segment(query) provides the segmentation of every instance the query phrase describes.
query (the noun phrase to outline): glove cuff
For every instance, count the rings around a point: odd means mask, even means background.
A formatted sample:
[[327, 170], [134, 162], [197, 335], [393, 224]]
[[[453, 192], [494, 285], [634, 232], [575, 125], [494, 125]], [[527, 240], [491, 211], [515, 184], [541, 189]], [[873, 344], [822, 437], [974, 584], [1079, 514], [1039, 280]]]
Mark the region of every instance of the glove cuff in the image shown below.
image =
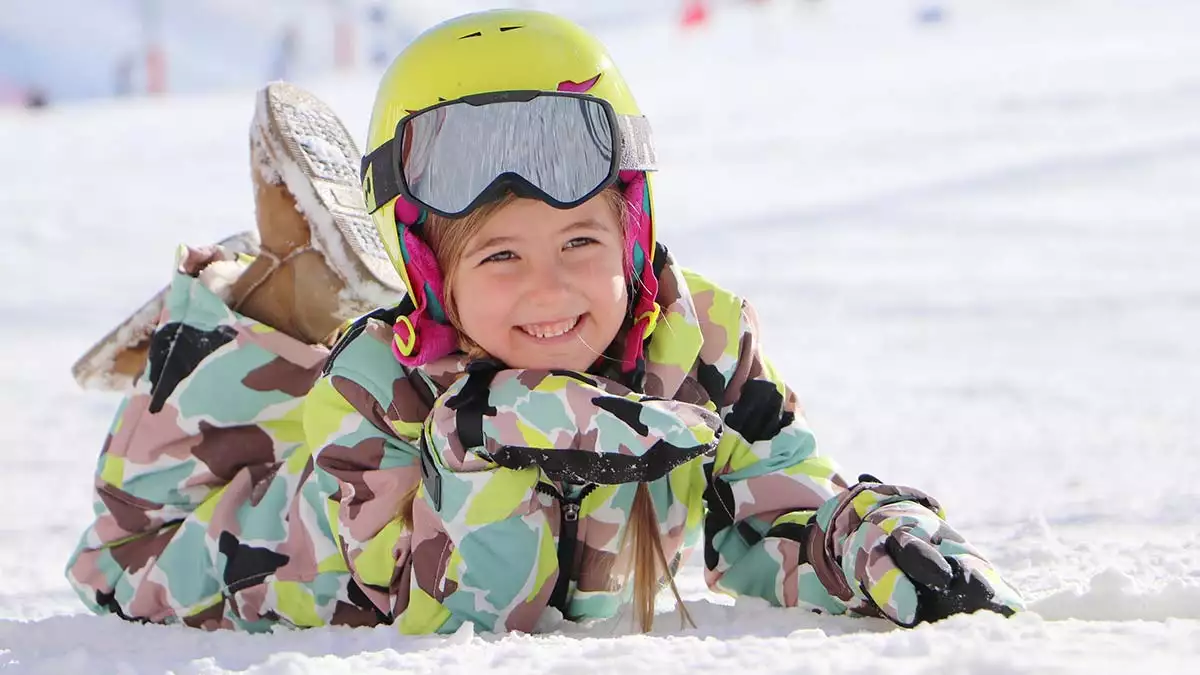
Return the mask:
[[859, 482], [842, 493], [832, 498], [822, 505], [812, 523], [813, 530], [806, 543], [807, 557], [822, 584], [830, 594], [852, 605], [855, 593], [840, 563], [846, 554], [845, 544], [870, 513], [888, 504], [899, 502], [917, 502], [940, 516], [944, 513], [938, 501], [923, 492], [907, 487], [883, 484], [876, 482]]

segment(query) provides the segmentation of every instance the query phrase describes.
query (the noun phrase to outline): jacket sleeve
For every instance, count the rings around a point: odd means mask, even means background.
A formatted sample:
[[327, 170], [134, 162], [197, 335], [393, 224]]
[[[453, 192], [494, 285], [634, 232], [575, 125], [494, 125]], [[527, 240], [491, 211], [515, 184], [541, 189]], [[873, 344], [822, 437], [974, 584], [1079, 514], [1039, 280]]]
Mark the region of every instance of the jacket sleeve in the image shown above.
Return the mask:
[[795, 396], [762, 353], [758, 337], [757, 318], [751, 306], [737, 297], [714, 288], [698, 291], [712, 296], [699, 303], [708, 308], [701, 320], [705, 338], [697, 375], [713, 399], [725, 426], [714, 460], [706, 468], [705, 568], [707, 584], [716, 591], [760, 597], [778, 606], [799, 606], [832, 613], [844, 613], [846, 605], [828, 593], [804, 554], [808, 525], [820, 507], [849, 487], [832, 460], [820, 454]]
[[[698, 376], [717, 404], [725, 428], [713, 462], [707, 468], [705, 537], [706, 579], [714, 590], [763, 598], [773, 604], [838, 614], [847, 612], [884, 617], [904, 626], [982, 607], [1007, 615], [1024, 608], [1019, 592], [1003, 580], [992, 564], [945, 522], [945, 514], [934, 499], [913, 488], [883, 484], [865, 475], [851, 487], [830, 459], [820, 455], [793, 394], [763, 355], [757, 339], [757, 320], [750, 305], [714, 288], [713, 297], [703, 304], [710, 307]], [[907, 575], [923, 570], [933, 559], [943, 559], [956, 576], [945, 598], [923, 596]]]
[[342, 352], [328, 374], [319, 379], [306, 398], [304, 416], [305, 437], [314, 450], [314, 477], [324, 501], [333, 540], [359, 589], [387, 623], [397, 618], [407, 606], [411, 525], [405, 515], [420, 483], [419, 455], [414, 443], [419, 436], [424, 412], [411, 381], [384, 368], [367, 369], [362, 364], [394, 364], [389, 352], [381, 358], [383, 346], [369, 335], [363, 335]]
[[274, 483], [281, 464], [307, 456], [300, 439], [299, 416], [303, 393], [317, 377], [328, 350], [303, 344], [230, 310], [218, 296], [188, 274], [176, 273], [165, 297], [164, 310], [150, 343], [147, 367], [120, 407], [98, 460], [93, 486], [95, 519], [82, 535], [65, 571], [69, 581], [89, 609], [133, 620], [210, 627], [251, 626], [253, 619], [239, 614], [231, 599], [237, 572], [224, 566], [224, 533], [238, 532], [255, 518], [278, 521], [278, 512], [248, 507]]

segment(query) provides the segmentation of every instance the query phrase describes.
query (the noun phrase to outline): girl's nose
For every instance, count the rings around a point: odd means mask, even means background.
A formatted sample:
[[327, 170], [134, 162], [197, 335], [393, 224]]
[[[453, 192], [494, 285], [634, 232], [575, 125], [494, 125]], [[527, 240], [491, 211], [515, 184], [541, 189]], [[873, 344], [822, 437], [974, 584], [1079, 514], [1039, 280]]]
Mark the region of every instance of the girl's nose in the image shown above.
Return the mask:
[[556, 300], [569, 293], [570, 285], [566, 267], [558, 260], [540, 262], [532, 267], [530, 277], [530, 287], [527, 297], [532, 301], [542, 303]]

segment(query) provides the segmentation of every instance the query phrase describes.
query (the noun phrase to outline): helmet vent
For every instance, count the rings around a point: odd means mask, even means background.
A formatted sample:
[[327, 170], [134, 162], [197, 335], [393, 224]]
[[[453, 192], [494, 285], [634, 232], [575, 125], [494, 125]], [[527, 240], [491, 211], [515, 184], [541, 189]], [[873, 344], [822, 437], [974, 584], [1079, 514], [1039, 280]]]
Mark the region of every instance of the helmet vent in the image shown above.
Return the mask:
[[503, 26], [499, 28], [500, 32], [506, 32], [519, 29], [525, 26]]
[[458, 39], [465, 39], [483, 36], [481, 32], [477, 31], [477, 32], [462, 36]]

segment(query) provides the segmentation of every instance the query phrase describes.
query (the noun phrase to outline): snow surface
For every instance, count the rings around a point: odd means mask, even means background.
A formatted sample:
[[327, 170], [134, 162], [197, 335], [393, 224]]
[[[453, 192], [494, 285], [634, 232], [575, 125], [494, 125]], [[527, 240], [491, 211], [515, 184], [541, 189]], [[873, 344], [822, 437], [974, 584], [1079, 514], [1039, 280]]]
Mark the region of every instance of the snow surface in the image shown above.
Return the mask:
[[[922, 488], [942, 500], [957, 528], [984, 549], [1029, 597], [1034, 611], [1011, 620], [972, 615], [904, 632], [876, 620], [818, 617], [709, 595], [694, 566], [680, 580], [698, 629], [680, 631], [666, 604], [654, 636], [636, 635], [625, 621], [560, 626], [549, 635], [404, 638], [391, 628], [318, 630], [258, 636], [133, 625], [85, 614], [61, 575], [65, 560], [90, 516], [90, 474], [117, 399], [76, 390], [69, 366], [91, 343], [167, 281], [176, 244], [211, 242], [253, 225], [246, 136], [254, 93], [0, 112], [0, 208], [5, 245], [0, 250], [0, 409], [4, 410], [0, 484], [0, 669], [7, 673], [634, 673], [1069, 673], [1182, 672], [1200, 656], [1200, 420], [1200, 39], [1200, 4], [1187, 0], [979, 0], [949, 4], [942, 23], [916, 23], [913, 15], [927, 3], [779, 2], [761, 12], [724, 7], [709, 28], [688, 35], [654, 19], [606, 27], [603, 33], [656, 128], [663, 168], [655, 187], [661, 237], [683, 261], [750, 297], [762, 314], [768, 351], [800, 395], [824, 449], [847, 469]], [[333, 105], [357, 134], [365, 131], [376, 74], [307, 84]]]

